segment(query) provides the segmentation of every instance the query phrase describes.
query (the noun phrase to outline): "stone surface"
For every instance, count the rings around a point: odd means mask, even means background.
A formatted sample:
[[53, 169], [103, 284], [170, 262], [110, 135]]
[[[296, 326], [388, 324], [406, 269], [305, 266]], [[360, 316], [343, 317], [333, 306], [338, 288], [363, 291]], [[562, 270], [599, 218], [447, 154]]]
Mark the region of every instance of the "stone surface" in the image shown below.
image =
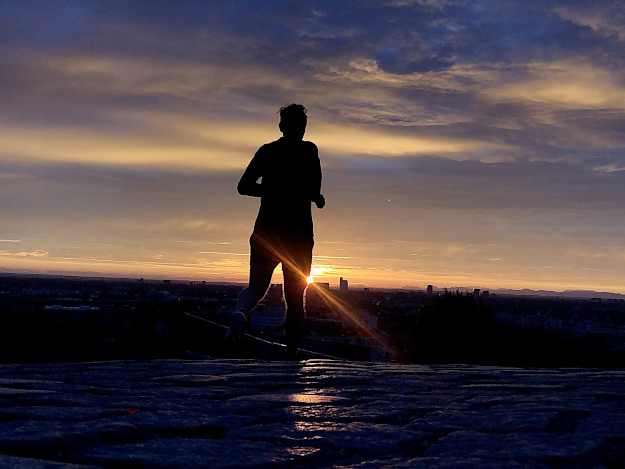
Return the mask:
[[625, 372], [620, 370], [569, 369], [532, 369], [467, 366], [411, 366], [315, 360], [284, 362], [234, 360], [159, 360], [17, 365], [0, 365], [0, 468], [232, 468], [307, 467], [368, 469], [400, 467], [423, 468], [499, 468], [622, 467], [625, 460]]

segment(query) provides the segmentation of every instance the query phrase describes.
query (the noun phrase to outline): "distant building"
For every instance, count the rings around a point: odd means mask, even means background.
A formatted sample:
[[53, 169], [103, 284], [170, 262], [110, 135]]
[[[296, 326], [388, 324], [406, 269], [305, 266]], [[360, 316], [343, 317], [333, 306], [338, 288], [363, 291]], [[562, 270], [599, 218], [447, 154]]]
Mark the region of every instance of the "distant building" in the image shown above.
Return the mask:
[[363, 290], [364, 293], [369, 293], [370, 291], [371, 290], [367, 287], [366, 286]]
[[474, 289], [473, 294], [475, 300], [478, 300], [480, 295], [480, 289], [476, 289], [478, 288]]
[[348, 287], [348, 281], [342, 277], [340, 277], [339, 286], [339, 290], [343, 292], [347, 292], [349, 288]]
[[285, 312], [284, 308], [280, 306], [261, 305], [250, 312], [250, 327], [257, 330], [274, 329], [284, 325], [285, 317]]
[[427, 294], [428, 296], [432, 296], [433, 294], [433, 286], [431, 285], [427, 285]]
[[484, 300], [488, 300], [489, 298], [489, 292], [490, 291], [486, 290], [482, 292], [482, 299]]

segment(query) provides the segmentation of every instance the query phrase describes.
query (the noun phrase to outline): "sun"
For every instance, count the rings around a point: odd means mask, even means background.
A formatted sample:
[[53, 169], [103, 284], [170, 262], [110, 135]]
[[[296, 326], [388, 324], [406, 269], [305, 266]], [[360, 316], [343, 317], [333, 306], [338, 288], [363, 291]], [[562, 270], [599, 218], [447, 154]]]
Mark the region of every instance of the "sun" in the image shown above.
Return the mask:
[[323, 275], [324, 271], [326, 270], [322, 267], [312, 267], [310, 272], [310, 276], [306, 279], [308, 284], [314, 283], [314, 277], [317, 276], [317, 277]]

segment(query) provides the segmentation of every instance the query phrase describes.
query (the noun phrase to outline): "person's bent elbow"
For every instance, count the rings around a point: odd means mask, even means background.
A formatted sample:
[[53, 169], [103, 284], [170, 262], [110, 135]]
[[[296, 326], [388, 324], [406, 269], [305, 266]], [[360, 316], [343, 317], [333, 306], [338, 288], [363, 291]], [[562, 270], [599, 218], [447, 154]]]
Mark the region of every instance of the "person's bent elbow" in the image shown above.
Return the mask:
[[237, 186], [237, 190], [240, 195], [255, 197], [262, 197], [262, 188], [260, 184], [256, 183], [251, 183], [241, 180]]
[[240, 195], [248, 196], [252, 196], [254, 192], [254, 184], [251, 184], [243, 178], [239, 181], [239, 182], [237, 186], [237, 190]]
[[321, 209], [325, 206], [325, 199], [323, 195], [321, 194], [319, 194], [312, 198], [312, 200], [320, 210]]
[[239, 181], [238, 185], [237, 186], [237, 191], [239, 195], [247, 195], [245, 192], [245, 187], [243, 183], [243, 181]]

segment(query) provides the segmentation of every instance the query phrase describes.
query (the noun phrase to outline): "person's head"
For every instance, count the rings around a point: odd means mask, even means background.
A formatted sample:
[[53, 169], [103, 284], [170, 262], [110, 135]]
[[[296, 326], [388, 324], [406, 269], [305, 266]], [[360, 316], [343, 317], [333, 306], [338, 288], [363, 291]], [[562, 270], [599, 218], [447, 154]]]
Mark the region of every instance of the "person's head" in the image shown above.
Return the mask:
[[297, 104], [290, 104], [279, 109], [280, 119], [279, 128], [286, 138], [291, 138], [302, 139], [306, 130], [307, 120], [307, 110], [303, 105]]

